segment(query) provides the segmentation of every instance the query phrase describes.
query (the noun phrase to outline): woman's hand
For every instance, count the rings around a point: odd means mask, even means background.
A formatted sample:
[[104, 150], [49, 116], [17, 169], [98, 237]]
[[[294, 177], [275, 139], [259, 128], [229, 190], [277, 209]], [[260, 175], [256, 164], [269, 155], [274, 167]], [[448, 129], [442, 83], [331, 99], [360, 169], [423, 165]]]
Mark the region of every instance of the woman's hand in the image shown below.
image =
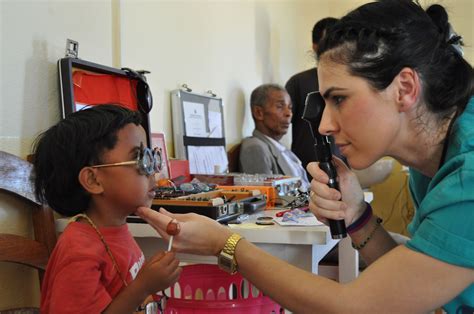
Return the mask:
[[318, 219], [328, 225], [327, 219], [339, 220], [344, 219], [347, 227], [349, 225], [362, 215], [366, 207], [364, 200], [364, 194], [355, 174], [351, 171], [341, 159], [333, 156], [333, 161], [336, 167], [340, 192], [335, 189], [328, 187], [329, 178], [327, 174], [319, 168], [319, 164], [316, 162], [309, 163], [307, 169], [312, 176], [309, 208], [315, 215]]
[[180, 232], [174, 238], [173, 247], [176, 251], [181, 252], [203, 255], [218, 255], [223, 248], [228, 238], [232, 233], [231, 231], [210, 218], [192, 213], [186, 214], [173, 214], [160, 207], [160, 212], [144, 207], [139, 207], [136, 214], [149, 223], [164, 239], [168, 240], [170, 236], [166, 232], [167, 225], [172, 219], [176, 219], [180, 226]]

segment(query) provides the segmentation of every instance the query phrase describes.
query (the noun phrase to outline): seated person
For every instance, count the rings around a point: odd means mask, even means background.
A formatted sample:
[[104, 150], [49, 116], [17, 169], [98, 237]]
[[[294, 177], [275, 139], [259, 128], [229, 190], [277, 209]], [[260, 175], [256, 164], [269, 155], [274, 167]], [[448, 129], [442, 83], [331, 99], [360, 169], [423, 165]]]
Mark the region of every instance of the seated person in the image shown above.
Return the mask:
[[150, 206], [155, 195], [154, 173], [160, 169], [156, 153], [146, 147], [146, 134], [141, 124], [140, 113], [114, 105], [101, 105], [73, 113], [45, 132], [37, 139], [34, 152], [35, 191], [39, 200], [48, 205], [59, 214], [74, 217], [61, 235], [48, 262], [41, 293], [41, 313], [132, 313], [148, 296], [173, 285], [178, 279], [181, 269], [173, 252], [157, 253], [146, 261], [142, 251], [132, 236], [126, 223], [126, 217], [134, 212], [140, 206]]
[[250, 103], [252, 115], [255, 125], [252, 137], [245, 138], [242, 142], [240, 153], [239, 171], [250, 174], [279, 174], [289, 176], [300, 177], [302, 181], [302, 186], [305, 190], [309, 188], [309, 183], [306, 172], [302, 166], [301, 162], [296, 155], [279, 142], [284, 135], [286, 134], [291, 123], [292, 113], [292, 106], [290, 96], [284, 88], [276, 84], [263, 84], [255, 89], [251, 94]]

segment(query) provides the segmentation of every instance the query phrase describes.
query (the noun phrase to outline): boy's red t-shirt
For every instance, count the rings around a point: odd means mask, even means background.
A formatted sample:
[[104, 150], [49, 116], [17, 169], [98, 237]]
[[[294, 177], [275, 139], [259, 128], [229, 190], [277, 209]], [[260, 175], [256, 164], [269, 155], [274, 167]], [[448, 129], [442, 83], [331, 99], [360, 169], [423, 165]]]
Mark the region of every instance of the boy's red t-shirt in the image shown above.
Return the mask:
[[[48, 263], [41, 293], [41, 313], [101, 313], [121, 290], [124, 285], [114, 266], [110, 256], [96, 231], [89, 224], [78, 222], [72, 222], [65, 229], [58, 241]], [[145, 260], [143, 253], [129, 231], [126, 224], [122, 226], [99, 228], [114, 256], [121, 272], [126, 279], [127, 283], [131, 282], [137, 275]]]

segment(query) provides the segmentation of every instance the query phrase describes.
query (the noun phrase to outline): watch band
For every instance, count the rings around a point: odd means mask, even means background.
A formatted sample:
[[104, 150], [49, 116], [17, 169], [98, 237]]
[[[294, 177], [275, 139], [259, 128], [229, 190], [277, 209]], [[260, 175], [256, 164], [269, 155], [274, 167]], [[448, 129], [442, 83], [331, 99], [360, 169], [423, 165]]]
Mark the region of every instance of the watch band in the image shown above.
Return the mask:
[[237, 246], [238, 241], [242, 239], [242, 236], [236, 233], [233, 233], [227, 240], [225, 245], [222, 251], [232, 256], [234, 256], [235, 252], [236, 244]]
[[224, 270], [232, 274], [234, 274], [237, 270], [237, 263], [235, 259], [235, 250], [238, 243], [243, 237], [237, 233], [233, 233], [227, 240], [222, 250], [219, 255], [218, 260], [219, 267]]

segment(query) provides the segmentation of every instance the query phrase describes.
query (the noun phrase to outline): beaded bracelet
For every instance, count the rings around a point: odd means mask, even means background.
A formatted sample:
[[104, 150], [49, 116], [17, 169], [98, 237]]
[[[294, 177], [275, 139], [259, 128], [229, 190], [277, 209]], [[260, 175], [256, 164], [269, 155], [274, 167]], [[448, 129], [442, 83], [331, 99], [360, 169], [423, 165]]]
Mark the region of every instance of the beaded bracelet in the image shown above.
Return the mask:
[[366, 206], [366, 208], [363, 214], [354, 222], [346, 228], [347, 233], [351, 234], [354, 233], [359, 230], [363, 227], [369, 222], [371, 217], [372, 217], [373, 213], [371, 205], [369, 203], [365, 202]]
[[351, 243], [353, 248], [357, 250], [364, 248], [371, 239], [375, 233], [376, 231], [380, 226], [383, 221], [381, 218], [377, 217], [376, 221], [376, 225], [374, 228], [367, 237], [362, 243], [358, 245], [354, 244], [354, 242]]

